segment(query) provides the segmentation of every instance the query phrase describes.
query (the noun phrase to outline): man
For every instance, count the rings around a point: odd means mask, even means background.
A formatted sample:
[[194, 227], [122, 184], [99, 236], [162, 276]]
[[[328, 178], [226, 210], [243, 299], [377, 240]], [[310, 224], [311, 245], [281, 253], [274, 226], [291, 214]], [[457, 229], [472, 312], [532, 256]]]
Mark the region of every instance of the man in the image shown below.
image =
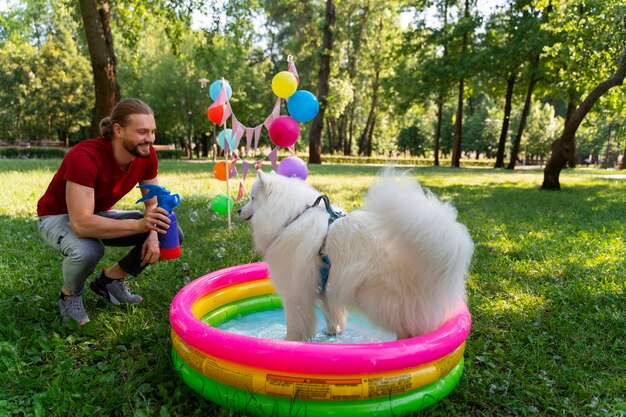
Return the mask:
[[[111, 210], [114, 205], [138, 184], [157, 184], [158, 161], [153, 146], [156, 128], [153, 110], [145, 103], [136, 99], [127, 99], [119, 102], [112, 111], [111, 115], [100, 122], [101, 137], [81, 142], [72, 148], [67, 154], [44, 194], [38, 202], [39, 230], [45, 242], [65, 256], [62, 265], [63, 283], [59, 300], [59, 309], [65, 324], [70, 318], [83, 325], [89, 321], [82, 299], [84, 284], [104, 254], [104, 246], [132, 246], [131, 250], [114, 265], [101, 271], [89, 285], [90, 289], [115, 304], [142, 302], [142, 297], [131, 293], [125, 278], [127, 274], [138, 276], [147, 265], [156, 263], [159, 259], [158, 233], [164, 233], [169, 226], [168, 211], [157, 207], [156, 198], [146, 200], [144, 212]], [[178, 230], [182, 243], [182, 230]]]

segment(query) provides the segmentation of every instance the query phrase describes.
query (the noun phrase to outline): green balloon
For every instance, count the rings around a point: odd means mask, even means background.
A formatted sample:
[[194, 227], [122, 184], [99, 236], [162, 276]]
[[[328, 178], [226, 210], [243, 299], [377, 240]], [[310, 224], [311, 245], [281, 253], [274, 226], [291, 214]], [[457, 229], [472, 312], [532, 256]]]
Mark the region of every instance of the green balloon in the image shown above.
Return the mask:
[[234, 206], [234, 202], [232, 198], [228, 197], [224, 194], [219, 194], [215, 196], [212, 202], [212, 210], [216, 213], [222, 215], [227, 215], [228, 211], [228, 205], [229, 203], [231, 212]]

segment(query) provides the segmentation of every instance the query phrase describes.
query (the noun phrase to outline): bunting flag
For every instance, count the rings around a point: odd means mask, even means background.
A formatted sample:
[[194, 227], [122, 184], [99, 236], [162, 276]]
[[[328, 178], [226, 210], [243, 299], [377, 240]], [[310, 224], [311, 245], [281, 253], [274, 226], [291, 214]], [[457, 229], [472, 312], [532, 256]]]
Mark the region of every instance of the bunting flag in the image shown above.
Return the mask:
[[222, 121], [222, 124], [225, 125], [227, 120], [232, 114], [232, 109], [230, 105], [230, 103], [226, 102], [224, 106], [224, 113]]
[[254, 128], [250, 128], [246, 127], [245, 129], [246, 137], [246, 157], [247, 155], [248, 157], [249, 151], [252, 145], [252, 141], [254, 134]]
[[244, 182], [246, 178], [248, 173], [249, 168], [249, 164], [247, 161], [243, 160], [242, 161], [242, 174], [243, 180]]
[[278, 147], [276, 147], [270, 152], [269, 156], [268, 156], [271, 162], [274, 171], [277, 171], [277, 155]]
[[222, 79], [221, 87], [220, 92], [216, 100], [215, 99], [215, 103], [220, 104], [226, 104], [228, 101], [228, 99], [225, 86], [226, 84], [224, 80]]
[[290, 54], [288, 57], [288, 66], [287, 70], [292, 73], [295, 77], [298, 83], [299, 83], [299, 76], [295, 65], [293, 61], [293, 58]]
[[263, 125], [260, 125], [254, 128], [254, 150], [256, 154], [256, 152], [258, 148], [258, 143], [260, 139], [261, 133], [261, 131], [263, 127]]
[[262, 126], [264, 126], [269, 132], [269, 130], [271, 126], [276, 117], [272, 114], [270, 114], [264, 121]]
[[280, 116], [281, 102], [281, 98], [278, 98], [275, 104], [272, 112], [272, 116], [275, 118], [279, 116]]
[[236, 199], [237, 202], [241, 201], [241, 200], [245, 194], [245, 188], [242, 182], [240, 182], [239, 185], [239, 187]]
[[233, 133], [234, 133], [238, 132], [240, 125], [240, 123], [236, 117], [234, 113], [233, 112], [231, 119], [231, 126]]

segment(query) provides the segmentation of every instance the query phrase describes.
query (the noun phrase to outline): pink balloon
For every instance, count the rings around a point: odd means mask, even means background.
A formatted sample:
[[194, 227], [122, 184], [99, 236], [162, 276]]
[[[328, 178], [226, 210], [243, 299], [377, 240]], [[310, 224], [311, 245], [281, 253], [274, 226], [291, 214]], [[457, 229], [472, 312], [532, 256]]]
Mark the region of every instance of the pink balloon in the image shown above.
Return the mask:
[[288, 147], [294, 144], [299, 137], [300, 133], [298, 122], [290, 116], [280, 116], [272, 122], [269, 128], [269, 135], [271, 140], [275, 145], [283, 147]]
[[308, 171], [306, 163], [301, 159], [295, 156], [291, 156], [282, 160], [279, 164], [277, 170], [278, 174], [288, 177], [304, 179], [305, 181], [308, 175]]

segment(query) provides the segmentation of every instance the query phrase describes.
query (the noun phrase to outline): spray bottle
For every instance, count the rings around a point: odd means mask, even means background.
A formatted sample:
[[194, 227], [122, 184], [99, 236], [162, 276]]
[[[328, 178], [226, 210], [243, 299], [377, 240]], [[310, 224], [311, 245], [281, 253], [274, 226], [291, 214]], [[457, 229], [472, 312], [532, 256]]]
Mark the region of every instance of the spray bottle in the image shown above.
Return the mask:
[[169, 228], [165, 234], [159, 234], [160, 250], [160, 259], [165, 260], [174, 259], [180, 257], [181, 253], [176, 216], [172, 209], [180, 204], [180, 196], [177, 194], [170, 194], [170, 191], [161, 186], [153, 184], [143, 184], [136, 187], [148, 189], [148, 193], [135, 203], [144, 202], [150, 198], [157, 197], [157, 206], [164, 209], [168, 212], [168, 217], [170, 220]]

